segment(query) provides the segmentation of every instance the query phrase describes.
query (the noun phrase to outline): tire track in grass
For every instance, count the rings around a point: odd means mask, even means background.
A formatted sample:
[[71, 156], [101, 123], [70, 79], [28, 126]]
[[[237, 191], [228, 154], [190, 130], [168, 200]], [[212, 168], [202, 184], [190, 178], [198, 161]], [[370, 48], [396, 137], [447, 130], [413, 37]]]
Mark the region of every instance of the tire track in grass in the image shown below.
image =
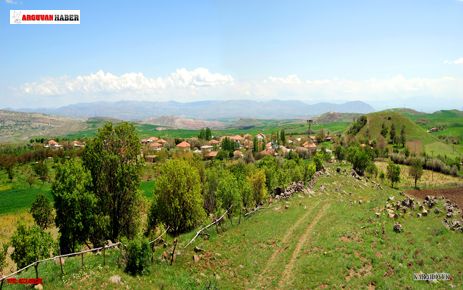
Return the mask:
[[313, 207], [309, 209], [288, 229], [283, 238], [281, 242], [282, 246], [275, 250], [267, 261], [264, 270], [260, 274], [257, 280], [257, 283], [261, 288], [267, 275], [274, 265], [274, 262], [287, 247], [285, 247], [293, 236], [294, 231], [298, 228], [303, 221], [307, 219], [307, 218], [314, 210], [320, 202], [317, 202]]
[[307, 227], [305, 231], [298, 241], [298, 242], [291, 256], [291, 258], [284, 270], [281, 278], [277, 287], [281, 289], [286, 286], [292, 277], [292, 271], [296, 262], [296, 260], [300, 254], [303, 245], [310, 241], [311, 234], [314, 227], [325, 213], [325, 212], [331, 204], [324, 204], [321, 209]]

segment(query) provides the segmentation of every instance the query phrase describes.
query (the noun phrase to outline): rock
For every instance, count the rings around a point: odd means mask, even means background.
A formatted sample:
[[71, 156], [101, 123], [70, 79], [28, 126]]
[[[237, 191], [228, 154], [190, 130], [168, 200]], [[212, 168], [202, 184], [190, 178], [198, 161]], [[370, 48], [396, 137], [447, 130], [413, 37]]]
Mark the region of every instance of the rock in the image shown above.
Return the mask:
[[422, 215], [425, 216], [427, 216], [428, 212], [426, 209], [423, 209], [422, 211]]
[[375, 213], [376, 217], [380, 217], [381, 213], [377, 212]]
[[421, 213], [417, 213], [417, 217], [420, 218], [422, 217], [422, 214]]
[[194, 247], [194, 252], [199, 253], [199, 252], [203, 252], [204, 250], [197, 246]]
[[193, 261], [196, 263], [198, 263], [200, 259], [200, 256], [196, 255], [193, 255]]
[[36, 284], [34, 287], [34, 289], [37, 289], [42, 290], [43, 289], [43, 285], [41, 284]]
[[449, 218], [453, 216], [453, 213], [451, 212], [447, 212], [446, 215], [447, 218]]
[[288, 209], [289, 207], [289, 205], [285, 205], [285, 209]]
[[436, 214], [439, 214], [440, 212], [439, 208], [436, 207], [434, 210], [435, 215]]
[[110, 277], [109, 280], [111, 283], [116, 284], [121, 284], [122, 282], [122, 280], [120, 276], [118, 275], [114, 275]]
[[395, 197], [394, 196], [390, 196], [390, 198], [389, 196], [387, 200], [390, 201], [394, 201]]
[[394, 224], [393, 228], [394, 232], [398, 233], [403, 232], [403, 229], [401, 224], [399, 223], [395, 223], [397, 224]]

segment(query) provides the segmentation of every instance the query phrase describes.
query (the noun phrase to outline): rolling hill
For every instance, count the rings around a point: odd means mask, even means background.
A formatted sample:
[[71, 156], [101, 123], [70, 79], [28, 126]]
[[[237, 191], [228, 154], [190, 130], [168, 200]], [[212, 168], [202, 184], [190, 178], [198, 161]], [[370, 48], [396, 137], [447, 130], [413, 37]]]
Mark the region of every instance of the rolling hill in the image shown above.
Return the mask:
[[53, 116], [36, 113], [28, 113], [0, 110], [0, 142], [4, 142], [25, 141], [32, 137], [64, 135], [82, 130], [86, 128], [85, 120], [74, 119], [58, 116]]
[[424, 150], [429, 153], [436, 155], [446, 155], [450, 157], [455, 157], [461, 155], [463, 152], [463, 147], [456, 145], [454, 146], [441, 142], [435, 135], [428, 133], [426, 129], [416, 123], [405, 114], [398, 111], [389, 110], [367, 114], [367, 123], [357, 134], [357, 139], [366, 138], [368, 134], [372, 140], [376, 140], [380, 137], [380, 133], [383, 122], [389, 130], [392, 124], [394, 124], [398, 135], [403, 125], [404, 126], [406, 135], [407, 145], [411, 151], [421, 152]]

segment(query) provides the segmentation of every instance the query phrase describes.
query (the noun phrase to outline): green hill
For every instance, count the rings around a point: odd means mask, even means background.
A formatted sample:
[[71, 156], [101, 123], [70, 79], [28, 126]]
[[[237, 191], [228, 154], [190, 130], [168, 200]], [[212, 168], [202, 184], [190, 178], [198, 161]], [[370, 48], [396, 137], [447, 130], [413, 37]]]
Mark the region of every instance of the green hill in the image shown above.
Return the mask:
[[[415, 119], [416, 117], [426, 113], [412, 112], [402, 112], [394, 110], [390, 110], [367, 114], [367, 122], [356, 135], [358, 140], [362, 139], [379, 140], [383, 122], [389, 131], [393, 123], [396, 129], [396, 134], [400, 134], [400, 130], [404, 126], [406, 135], [407, 145], [411, 151], [421, 152], [424, 150], [429, 153], [444, 155], [451, 157], [459, 156], [463, 153], [462, 146], [455, 145], [451, 145], [441, 142], [435, 135], [428, 133], [424, 127], [420, 126], [409, 117], [413, 115]], [[444, 118], [449, 118], [446, 114]]]

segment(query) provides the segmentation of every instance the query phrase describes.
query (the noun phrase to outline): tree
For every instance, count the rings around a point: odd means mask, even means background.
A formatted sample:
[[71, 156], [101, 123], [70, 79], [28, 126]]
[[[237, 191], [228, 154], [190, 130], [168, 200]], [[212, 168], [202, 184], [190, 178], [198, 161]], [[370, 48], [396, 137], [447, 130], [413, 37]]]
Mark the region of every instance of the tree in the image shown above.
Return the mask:
[[220, 180], [218, 184], [217, 191], [217, 196], [221, 202], [222, 209], [228, 210], [228, 217], [232, 217], [241, 207], [242, 203], [239, 184], [234, 175], [228, 172], [226, 172]]
[[249, 183], [252, 190], [253, 195], [253, 199], [255, 203], [255, 205], [259, 205], [263, 203], [263, 202], [267, 196], [266, 177], [265, 171], [261, 169], [257, 169], [250, 174], [247, 179]]
[[402, 126], [400, 134], [400, 142], [403, 147], [404, 147], [406, 143], [406, 139], [405, 126]]
[[396, 142], [396, 131], [394, 123], [391, 124], [390, 133], [390, 143], [395, 144]]
[[391, 185], [394, 189], [394, 184], [400, 182], [400, 166], [393, 163], [394, 162], [389, 162], [387, 169], [387, 178], [391, 181]]
[[40, 161], [33, 166], [33, 169], [36, 174], [43, 183], [46, 181], [48, 181], [48, 167], [44, 161]]
[[108, 237], [112, 240], [118, 240], [120, 236], [133, 237], [136, 233], [140, 213], [136, 206], [139, 202], [140, 195], [137, 193], [140, 183], [140, 177], [143, 161], [139, 156], [141, 148], [139, 140], [134, 125], [124, 122], [114, 125], [108, 121], [100, 130], [94, 139], [88, 142], [83, 153], [82, 157], [85, 167], [89, 169], [92, 177], [91, 191], [95, 194], [97, 198], [98, 208], [102, 216], [109, 216], [109, 222]]
[[[17, 264], [17, 268], [22, 268], [39, 260], [50, 256], [50, 250], [53, 245], [53, 240], [50, 234], [42, 230], [39, 226], [35, 225], [28, 227], [21, 223], [20, 223], [11, 239], [11, 245], [14, 247], [14, 251], [11, 255], [12, 260]], [[38, 264], [35, 264], [36, 276], [38, 279]]]
[[97, 201], [95, 195], [87, 189], [92, 186], [90, 173], [82, 166], [82, 162], [78, 159], [71, 159], [62, 164], [57, 166], [56, 177], [52, 185], [52, 192], [56, 214], [55, 222], [60, 234], [59, 243], [62, 254], [70, 253], [75, 251], [78, 245], [85, 242], [89, 239], [95, 220], [96, 205]]
[[380, 133], [383, 138], [386, 138], [388, 133], [388, 130], [384, 122], [382, 124]]
[[316, 171], [320, 171], [323, 170], [324, 166], [323, 167], [323, 162], [322, 157], [318, 154], [316, 154], [313, 159], [315, 163], [316, 167]]
[[160, 168], [160, 175], [156, 181], [156, 185], [153, 202], [150, 215], [149, 225], [155, 225], [161, 222], [168, 226], [173, 234], [178, 234], [190, 230], [202, 222], [205, 217], [205, 213], [203, 207], [204, 202], [201, 193], [201, 183], [199, 174], [197, 169], [184, 160], [178, 159], [166, 161]]
[[208, 126], [205, 131], [205, 137], [207, 138], [204, 138], [208, 141], [212, 139], [212, 132], [210, 128]]
[[280, 132], [280, 139], [282, 144], [285, 145], [286, 143], [286, 138], [285, 131], [283, 128]]
[[10, 181], [11, 182], [13, 180], [14, 176], [14, 168], [16, 165], [17, 161], [16, 157], [10, 154], [2, 154], [4, 155], [0, 156], [0, 168], [2, 168], [7, 172], [8, 178]]
[[254, 136], [253, 141], [253, 152], [255, 153], [259, 152], [259, 145], [258, 140], [256, 136]]
[[198, 134], [198, 139], [202, 139], [204, 140], [206, 139], [206, 135], [205, 130], [203, 127], [200, 131], [199, 136]]
[[345, 150], [343, 146], [339, 145], [335, 148], [335, 149], [334, 153], [336, 157], [337, 160], [340, 161], [344, 160], [345, 158]]
[[33, 217], [35, 222], [41, 229], [45, 229], [49, 227], [53, 222], [53, 207], [51, 202], [42, 194], [38, 194], [36, 198], [31, 207], [30, 212]]
[[29, 184], [30, 188], [31, 188], [34, 183], [35, 183], [36, 179], [35, 175], [31, 172], [27, 174], [26, 181]]
[[347, 156], [347, 160], [352, 163], [353, 167], [353, 168], [359, 175], [363, 176], [366, 168], [371, 162], [371, 158], [366, 151], [356, 146], [353, 146], [349, 148]]
[[414, 158], [411, 163], [411, 165], [409, 168], [409, 174], [414, 180], [415, 188], [417, 188], [417, 182], [421, 177], [423, 173], [423, 165], [420, 159], [418, 158]]

